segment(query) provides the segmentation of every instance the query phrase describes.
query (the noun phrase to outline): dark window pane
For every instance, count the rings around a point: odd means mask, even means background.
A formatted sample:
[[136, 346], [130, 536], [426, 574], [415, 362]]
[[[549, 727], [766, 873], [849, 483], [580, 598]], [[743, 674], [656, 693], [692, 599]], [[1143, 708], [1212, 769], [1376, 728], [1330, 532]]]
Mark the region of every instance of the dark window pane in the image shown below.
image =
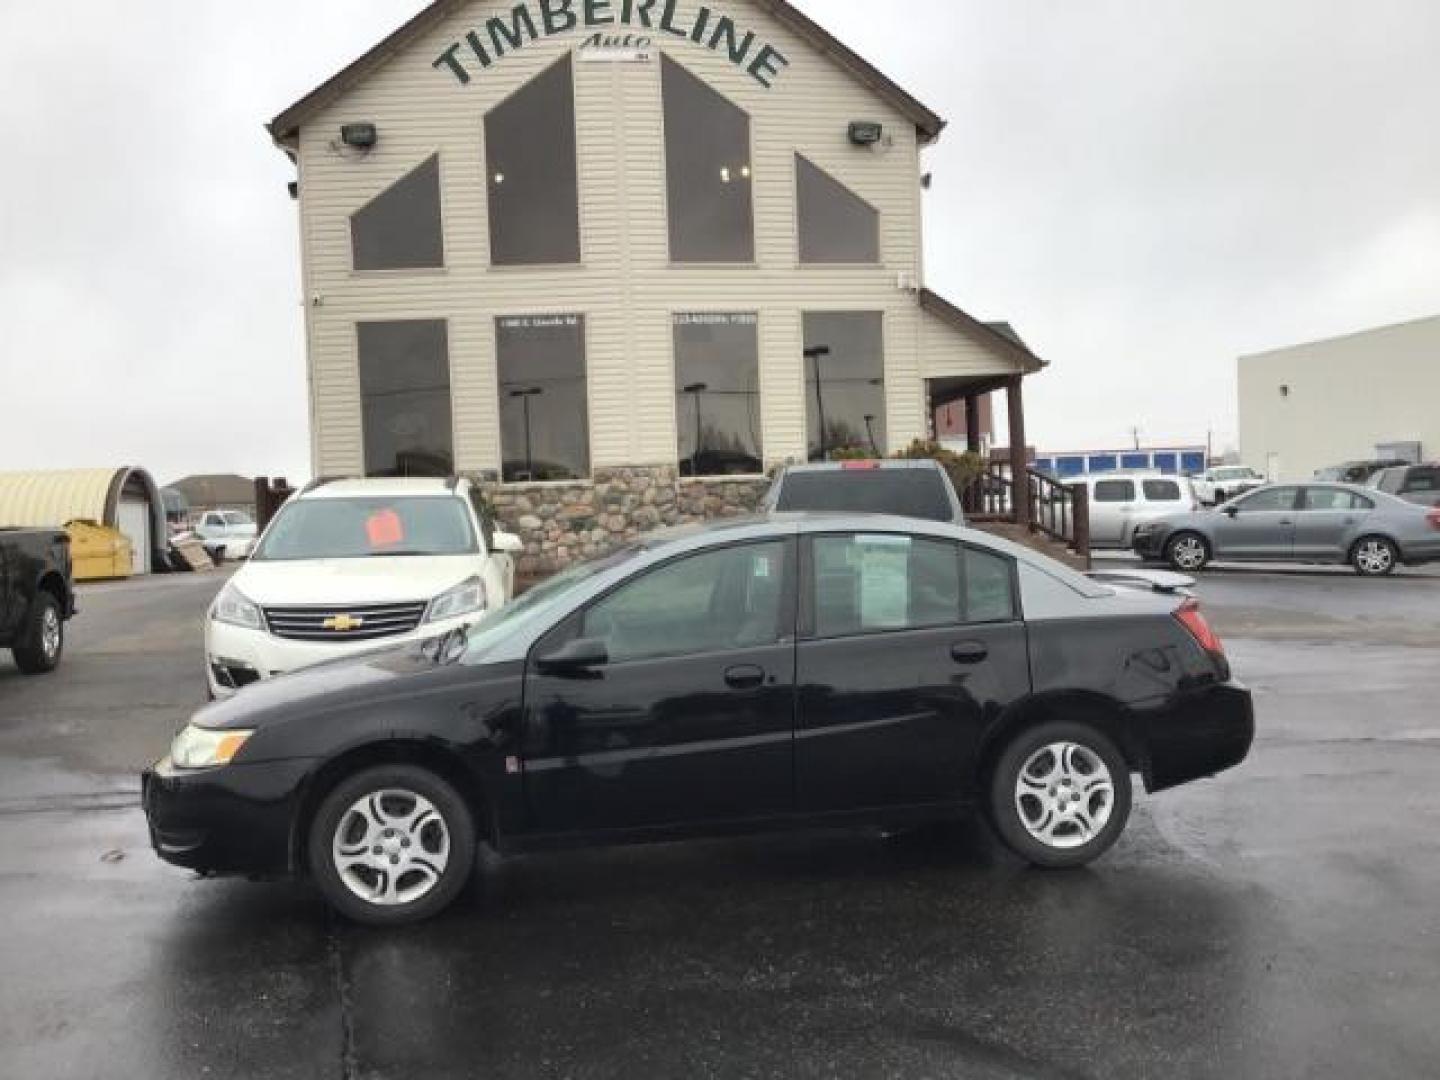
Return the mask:
[[373, 476], [448, 476], [454, 472], [447, 325], [444, 319], [358, 323], [358, 341], [366, 475]]
[[1411, 469], [1404, 481], [1404, 491], [1433, 491], [1440, 490], [1440, 470], [1427, 468]]
[[754, 253], [749, 116], [667, 56], [662, 56], [662, 66], [670, 246], [670, 258], [676, 262], [753, 262]]
[[494, 265], [528, 265], [578, 263], [580, 256], [575, 117], [571, 61], [567, 56], [492, 110], [485, 118], [486, 157], [491, 260]]
[[1095, 485], [1095, 501], [1101, 503], [1120, 503], [1132, 501], [1135, 497], [1135, 486], [1133, 481], [1112, 481], [1098, 481]]
[[1018, 614], [1011, 560], [994, 553], [973, 548], [965, 548], [965, 568], [966, 620], [972, 623], [1011, 621]]
[[546, 315], [499, 318], [497, 322], [497, 339], [503, 478], [508, 482], [582, 479], [589, 475], [588, 410], [583, 315]]
[[579, 637], [604, 639], [611, 662], [748, 649], [773, 644], [780, 640], [784, 563], [784, 543], [770, 542], [731, 547], [690, 556], [647, 574], [604, 599], [585, 613]]
[[442, 267], [444, 263], [443, 231], [441, 215], [439, 155], [434, 155], [351, 216], [351, 228], [354, 269], [361, 271]]
[[875, 209], [829, 175], [800, 155], [796, 155], [800, 262], [805, 263], [876, 263], [880, 260], [879, 237], [879, 214]]
[[1178, 482], [1166, 480], [1144, 480], [1143, 489], [1146, 500], [1153, 502], [1163, 502], [1180, 501], [1183, 496]]
[[776, 510], [881, 513], [937, 521], [953, 521], [955, 514], [939, 471], [924, 469], [886, 469], [882, 470], [845, 470], [788, 473], [782, 482]]
[[678, 448], [681, 474], [689, 476], [739, 475], [763, 473], [760, 425], [757, 319], [754, 314], [693, 313], [674, 316], [676, 372]]
[[880, 312], [831, 312], [804, 314], [804, 340], [806, 353], [819, 348], [829, 349], [829, 354], [805, 358], [807, 437], [810, 461], [827, 460], [836, 450], [850, 450], [881, 457], [886, 453], [883, 322]]
[[815, 538], [812, 577], [816, 637], [824, 638], [956, 624], [960, 619], [959, 548], [953, 543], [901, 535], [879, 534]]

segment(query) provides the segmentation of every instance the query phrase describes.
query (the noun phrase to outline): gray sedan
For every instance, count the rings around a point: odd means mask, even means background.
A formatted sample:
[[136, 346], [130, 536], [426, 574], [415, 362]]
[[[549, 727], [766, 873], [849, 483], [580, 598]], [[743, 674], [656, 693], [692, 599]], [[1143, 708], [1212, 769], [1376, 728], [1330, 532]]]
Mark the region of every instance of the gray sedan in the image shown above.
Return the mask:
[[1164, 560], [1181, 572], [1194, 573], [1213, 560], [1244, 561], [1252, 560], [1339, 564], [1350, 563], [1361, 576], [1383, 576], [1398, 566], [1440, 561], [1440, 508], [1421, 507], [1383, 493], [1350, 484], [1316, 484], [1264, 486], [1212, 510], [1170, 516], [1136, 530], [1133, 549], [1145, 559]]

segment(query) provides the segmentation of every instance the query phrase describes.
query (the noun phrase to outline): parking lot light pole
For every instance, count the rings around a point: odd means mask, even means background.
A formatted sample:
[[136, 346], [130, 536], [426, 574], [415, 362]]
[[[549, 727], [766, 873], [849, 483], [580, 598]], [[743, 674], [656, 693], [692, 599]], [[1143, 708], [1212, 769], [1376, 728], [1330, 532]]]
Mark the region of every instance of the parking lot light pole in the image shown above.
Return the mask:
[[527, 481], [533, 481], [533, 462], [531, 430], [530, 399], [545, 393], [542, 387], [531, 387], [510, 391], [509, 396], [513, 399], [517, 398], [521, 400], [523, 408], [525, 434], [526, 476]]
[[695, 413], [695, 446], [692, 456], [692, 476], [699, 476], [700, 458], [703, 428], [702, 424], [701, 395], [709, 390], [708, 385], [702, 381], [684, 386], [681, 392], [693, 396]]
[[828, 460], [826, 426], [824, 408], [820, 359], [831, 354], [830, 346], [818, 345], [803, 350], [803, 356], [813, 362], [817, 404], [817, 414], [819, 425], [819, 439], [820, 461]]

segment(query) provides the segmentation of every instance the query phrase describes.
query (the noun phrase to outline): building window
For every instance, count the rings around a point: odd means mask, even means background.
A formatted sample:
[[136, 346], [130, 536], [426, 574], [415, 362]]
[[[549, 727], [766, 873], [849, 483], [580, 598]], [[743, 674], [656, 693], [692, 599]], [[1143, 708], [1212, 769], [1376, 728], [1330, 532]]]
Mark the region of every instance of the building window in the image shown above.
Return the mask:
[[497, 320], [497, 347], [501, 425], [502, 476], [506, 482], [560, 481], [586, 478], [590, 472], [584, 318], [579, 314], [503, 317]]
[[750, 120], [746, 113], [667, 56], [662, 56], [662, 71], [669, 222], [670, 258], [676, 262], [754, 262], [754, 238], [750, 153]]
[[454, 473], [453, 440], [447, 331], [445, 320], [359, 322], [357, 329], [365, 469], [367, 476], [448, 476]]
[[829, 460], [838, 451], [883, 456], [886, 452], [883, 320], [881, 312], [823, 312], [804, 315], [804, 350], [808, 453], [811, 461]]
[[764, 471], [761, 441], [757, 317], [753, 314], [695, 313], [675, 315], [674, 332], [679, 470], [684, 476], [754, 475]]
[[800, 262], [805, 263], [879, 263], [880, 255], [878, 211], [804, 157], [796, 154]]
[[571, 61], [568, 55], [485, 115], [486, 160], [491, 260], [493, 265], [533, 265], [579, 263], [580, 255], [575, 112]]
[[439, 154], [432, 156], [373, 199], [351, 217], [353, 265], [356, 271], [437, 268], [444, 265], [443, 231], [441, 210]]

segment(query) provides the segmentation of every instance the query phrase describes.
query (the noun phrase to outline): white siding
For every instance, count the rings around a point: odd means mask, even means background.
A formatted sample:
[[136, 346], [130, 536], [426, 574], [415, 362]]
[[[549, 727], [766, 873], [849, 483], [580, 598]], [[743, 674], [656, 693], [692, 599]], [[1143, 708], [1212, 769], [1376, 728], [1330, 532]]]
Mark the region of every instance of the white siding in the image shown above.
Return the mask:
[[[726, 58], [687, 40], [655, 34], [656, 45], [751, 114], [757, 260], [746, 266], [679, 266], [669, 263], [660, 64], [575, 63], [582, 265], [546, 268], [489, 268], [485, 198], [483, 113], [583, 40], [584, 31], [533, 41], [460, 86], [451, 73], [430, 66], [443, 50], [504, 5], [477, 0], [401, 52], [303, 127], [300, 140], [301, 212], [308, 310], [316, 473], [357, 472], [363, 463], [354, 323], [367, 318], [448, 318], [457, 464], [465, 472], [499, 467], [493, 318], [505, 313], [576, 312], [586, 315], [593, 465], [672, 464], [676, 455], [671, 314], [678, 311], [754, 311], [760, 315], [764, 456], [772, 462], [805, 455], [801, 314], [805, 310], [879, 310], [885, 313], [889, 429], [896, 443], [924, 432], [924, 374], [1008, 373], [1010, 366], [948, 327], [935, 328], [898, 281], [902, 273], [917, 283], [921, 273], [919, 151], [915, 129], [898, 111], [749, 0], [711, 5], [775, 44], [791, 62], [768, 91]], [[356, 273], [350, 269], [349, 215], [437, 149], [441, 155], [446, 264], [444, 271]], [[797, 250], [793, 159], [799, 151], [881, 211], [882, 264], [877, 266], [799, 266]], [[358, 119], [378, 124], [379, 146], [366, 156], [334, 147], [340, 124]], [[847, 125], [853, 119], [881, 120], [892, 144], [878, 153], [849, 144]]]

